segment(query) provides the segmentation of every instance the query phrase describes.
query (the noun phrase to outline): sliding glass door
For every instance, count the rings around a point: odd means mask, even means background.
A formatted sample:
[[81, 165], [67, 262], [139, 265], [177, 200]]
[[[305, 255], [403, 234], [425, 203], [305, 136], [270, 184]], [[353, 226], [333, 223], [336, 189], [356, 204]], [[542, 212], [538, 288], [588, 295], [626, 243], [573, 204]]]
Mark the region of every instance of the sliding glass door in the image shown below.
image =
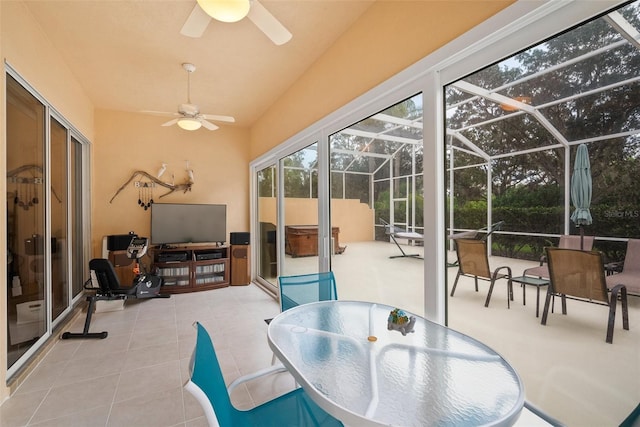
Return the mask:
[[281, 275], [291, 275], [318, 272], [318, 258], [320, 251], [321, 238], [318, 219], [318, 173], [317, 168], [318, 158], [317, 143], [314, 143], [281, 159], [280, 163], [283, 176], [283, 205], [285, 256], [281, 265]]
[[257, 238], [252, 239], [256, 245], [257, 260], [256, 269], [258, 279], [275, 293], [277, 286], [278, 267], [277, 263], [278, 259], [277, 240], [277, 226], [278, 222], [277, 211], [277, 171], [275, 165], [271, 165], [265, 167], [258, 171], [256, 175], [257, 199], [256, 207], [257, 213], [257, 223], [254, 228], [257, 232]]
[[13, 375], [44, 342], [56, 324], [62, 321], [70, 311], [74, 298], [80, 298], [85, 275], [88, 246], [85, 242], [85, 196], [87, 187], [84, 183], [85, 145], [70, 127], [24, 82], [16, 75], [7, 72], [6, 79], [7, 106], [6, 147], [7, 193], [7, 249], [8, 257], [7, 280], [8, 286], [7, 309], [7, 366], [9, 376]]
[[355, 123], [331, 135], [329, 139], [331, 192], [332, 256], [331, 265], [339, 284], [341, 298], [378, 301], [404, 308], [423, 315], [424, 296], [423, 240], [400, 238], [394, 231], [415, 233], [418, 237], [424, 233], [423, 212], [422, 95], [418, 94]]
[[68, 168], [68, 131], [56, 119], [50, 119], [51, 147], [51, 186], [50, 190], [51, 210], [51, 274], [52, 296], [52, 318], [56, 319], [70, 304], [68, 282], [68, 255], [66, 249], [68, 238], [68, 212], [67, 208], [68, 200], [67, 186], [68, 178], [67, 174]]
[[7, 345], [9, 367], [28, 351], [47, 331], [46, 304], [48, 295], [46, 266], [48, 246], [46, 239], [47, 231], [45, 227], [45, 208], [47, 201], [45, 159], [45, 106], [8, 74], [6, 81], [7, 147], [7, 215], [8, 291], [7, 308], [8, 340]]
[[270, 291], [277, 295], [278, 276], [310, 273], [319, 271], [319, 257], [323, 240], [321, 236], [322, 228], [318, 218], [318, 143], [314, 142], [292, 152], [284, 153], [259, 165], [254, 165], [254, 203], [255, 209], [252, 216], [253, 228], [254, 255], [258, 261], [254, 265], [256, 281]]
[[[309, 138], [310, 144], [299, 141], [287, 151], [275, 153], [261, 166], [254, 166], [257, 179], [257, 213], [254, 228], [258, 230], [258, 277], [277, 287], [276, 275], [292, 275], [331, 270], [336, 274], [339, 298], [377, 301], [404, 308], [418, 314], [424, 314], [424, 279], [423, 248], [424, 218], [422, 94], [417, 94], [379, 110], [375, 113], [324, 137]], [[269, 267], [266, 255], [272, 252], [278, 255], [277, 273], [273, 262]], [[414, 233], [413, 239], [402, 238], [395, 232]], [[276, 177], [281, 185], [276, 186]]]

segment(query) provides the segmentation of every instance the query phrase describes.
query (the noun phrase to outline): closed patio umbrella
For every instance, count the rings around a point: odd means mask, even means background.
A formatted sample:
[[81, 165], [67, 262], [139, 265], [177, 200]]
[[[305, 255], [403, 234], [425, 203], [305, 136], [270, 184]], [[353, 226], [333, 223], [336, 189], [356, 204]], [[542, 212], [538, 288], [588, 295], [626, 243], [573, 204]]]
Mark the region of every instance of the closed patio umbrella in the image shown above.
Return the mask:
[[592, 224], [592, 217], [590, 211], [590, 207], [592, 195], [592, 181], [588, 151], [586, 144], [579, 144], [575, 160], [573, 174], [571, 178], [571, 199], [575, 209], [570, 218], [580, 230], [581, 240], [581, 251], [583, 248], [584, 233], [583, 226]]

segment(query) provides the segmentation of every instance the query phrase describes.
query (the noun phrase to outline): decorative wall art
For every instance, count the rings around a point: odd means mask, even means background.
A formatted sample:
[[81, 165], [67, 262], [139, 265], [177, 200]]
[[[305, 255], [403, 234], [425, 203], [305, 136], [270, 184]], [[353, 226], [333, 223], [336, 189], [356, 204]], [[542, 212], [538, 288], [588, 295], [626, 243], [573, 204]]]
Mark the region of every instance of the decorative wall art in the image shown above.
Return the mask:
[[[154, 202], [154, 197], [153, 192], [155, 187], [163, 187], [169, 190], [158, 197], [160, 199], [176, 191], [183, 191], [183, 193], [190, 191], [194, 181], [194, 176], [193, 171], [189, 166], [189, 160], [186, 163], [186, 175], [185, 182], [179, 184], [175, 184], [174, 179], [174, 174], [171, 174], [171, 182], [165, 182], [160, 179], [165, 173], [167, 169], [167, 164], [163, 162], [155, 177], [146, 171], [138, 170], [133, 172], [131, 176], [116, 192], [110, 200], [110, 204], [124, 188], [133, 181], [134, 187], [138, 189], [138, 195], [137, 204], [145, 210], [148, 210]], [[133, 180], [137, 178], [137, 182]]]
[[[43, 176], [43, 171], [41, 166], [31, 164], [27, 164], [14, 169], [7, 172], [7, 184], [15, 184], [15, 191], [12, 192], [14, 206], [27, 210], [41, 202], [39, 195], [41, 194], [44, 181]], [[59, 203], [61, 200], [52, 187], [52, 193]]]

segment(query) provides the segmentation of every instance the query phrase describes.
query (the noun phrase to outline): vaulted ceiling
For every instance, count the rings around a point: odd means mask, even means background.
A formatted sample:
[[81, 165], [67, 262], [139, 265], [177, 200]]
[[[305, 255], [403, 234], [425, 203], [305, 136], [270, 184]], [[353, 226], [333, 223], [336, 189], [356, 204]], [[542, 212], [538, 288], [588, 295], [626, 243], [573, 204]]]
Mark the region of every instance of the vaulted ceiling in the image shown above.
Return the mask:
[[285, 91], [372, 5], [375, 0], [310, 1], [290, 0], [260, 0], [263, 6], [293, 34], [292, 40], [282, 45], [275, 45], [248, 17], [236, 23], [223, 23], [212, 19], [201, 38], [188, 37], [179, 33], [195, 6], [196, 0], [87, 1], [79, 0], [29, 0], [26, 5], [86, 91], [96, 108], [123, 111], [139, 112], [145, 110], [176, 112], [179, 104], [187, 102], [187, 73], [180, 64], [188, 62], [197, 67], [190, 76], [191, 102], [198, 105], [201, 113], [235, 116], [237, 126], [249, 126]]

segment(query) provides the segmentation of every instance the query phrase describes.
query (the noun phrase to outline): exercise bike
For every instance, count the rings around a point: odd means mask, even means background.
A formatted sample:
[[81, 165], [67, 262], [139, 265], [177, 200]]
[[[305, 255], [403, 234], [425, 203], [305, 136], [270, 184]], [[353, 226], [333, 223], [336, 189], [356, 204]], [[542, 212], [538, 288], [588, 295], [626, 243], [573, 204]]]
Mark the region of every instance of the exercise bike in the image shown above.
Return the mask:
[[140, 273], [140, 265], [139, 260], [147, 253], [148, 245], [148, 238], [133, 235], [126, 252], [128, 258], [135, 260], [134, 269], [135, 276], [132, 286], [122, 288], [112, 263], [108, 259], [100, 258], [92, 259], [89, 263], [91, 278], [84, 283], [84, 290], [95, 291], [95, 294], [87, 296], [88, 306], [83, 332], [79, 333], [65, 332], [61, 335], [61, 339], [86, 338], [104, 339], [108, 337], [108, 332], [89, 332], [92, 315], [97, 301], [103, 301], [126, 300], [130, 298], [169, 298], [170, 295], [159, 294], [163, 283], [162, 277], [146, 273]]

